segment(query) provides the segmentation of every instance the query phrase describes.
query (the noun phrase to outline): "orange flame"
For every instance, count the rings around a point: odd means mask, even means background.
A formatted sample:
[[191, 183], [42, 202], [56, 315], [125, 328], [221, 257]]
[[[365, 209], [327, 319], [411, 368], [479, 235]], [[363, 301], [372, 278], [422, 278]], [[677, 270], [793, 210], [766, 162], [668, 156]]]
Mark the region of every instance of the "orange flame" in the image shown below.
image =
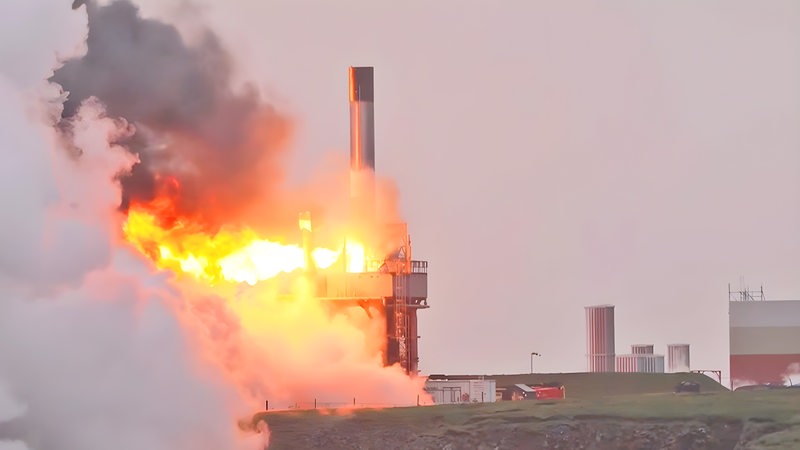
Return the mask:
[[[309, 263], [322, 270], [356, 272], [375, 271], [377, 258], [367, 232], [341, 228], [343, 234], [357, 233], [363, 240], [347, 238], [332, 246], [311, 248], [312, 225], [309, 213], [300, 214], [297, 232], [300, 245], [262, 238], [252, 227], [228, 224], [214, 228], [215, 217], [195, 217], [179, 212], [180, 184], [164, 178], [156, 198], [148, 202], [130, 204], [123, 226], [124, 237], [159, 269], [187, 275], [202, 282], [176, 283], [187, 300], [188, 307], [178, 309], [179, 316], [187, 328], [193, 331], [204, 357], [219, 367], [227, 378], [255, 408], [266, 398], [276, 401], [297, 401], [313, 396], [322, 396], [334, 402], [341, 398], [359, 397], [371, 404], [414, 404], [418, 395], [425, 395], [420, 378], [409, 379], [399, 367], [383, 368], [382, 362], [386, 347], [386, 321], [384, 312], [379, 306], [322, 301], [315, 296], [316, 281], [305, 277], [293, 277], [290, 284], [265, 282], [281, 274], [309, 269]], [[248, 283], [250, 287], [243, 289], [234, 283]]]
[[[210, 234], [202, 226], [178, 219], [172, 219], [166, 222], [159, 215], [143, 205], [132, 205], [123, 228], [126, 239], [154, 262], [159, 269], [188, 274], [198, 279], [213, 283], [224, 281], [254, 284], [274, 277], [282, 273], [290, 273], [308, 268], [304, 249], [298, 245], [280, 243], [260, 238], [255, 231], [249, 228], [232, 229], [224, 227], [214, 234]], [[319, 247], [310, 251], [315, 268], [327, 269], [338, 261], [344, 252], [347, 256], [347, 271], [364, 271], [364, 246], [356, 242], [347, 242], [342, 251]]]

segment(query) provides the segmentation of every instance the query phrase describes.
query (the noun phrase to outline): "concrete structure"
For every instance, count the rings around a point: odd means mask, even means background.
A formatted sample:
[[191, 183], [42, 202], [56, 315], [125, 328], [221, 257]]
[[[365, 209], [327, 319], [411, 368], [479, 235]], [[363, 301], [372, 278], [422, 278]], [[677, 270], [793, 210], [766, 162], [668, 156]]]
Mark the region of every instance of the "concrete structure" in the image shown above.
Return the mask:
[[730, 372], [732, 388], [756, 384], [800, 384], [800, 301], [773, 301], [745, 300], [729, 302]]
[[614, 305], [585, 306], [586, 316], [587, 350], [587, 372], [615, 372], [615, 343], [614, 320]]
[[434, 403], [439, 404], [494, 402], [496, 401], [496, 384], [495, 380], [482, 378], [464, 379], [434, 379], [428, 378], [425, 383], [425, 391], [433, 397]]
[[616, 367], [616, 372], [627, 373], [664, 373], [664, 355], [648, 354], [641, 353], [639, 354], [617, 355], [615, 359]]
[[667, 348], [668, 371], [672, 373], [679, 372], [688, 372], [691, 370], [690, 365], [690, 348], [689, 344], [669, 344]]
[[635, 344], [631, 346], [631, 354], [654, 354], [654, 345], [650, 344]]

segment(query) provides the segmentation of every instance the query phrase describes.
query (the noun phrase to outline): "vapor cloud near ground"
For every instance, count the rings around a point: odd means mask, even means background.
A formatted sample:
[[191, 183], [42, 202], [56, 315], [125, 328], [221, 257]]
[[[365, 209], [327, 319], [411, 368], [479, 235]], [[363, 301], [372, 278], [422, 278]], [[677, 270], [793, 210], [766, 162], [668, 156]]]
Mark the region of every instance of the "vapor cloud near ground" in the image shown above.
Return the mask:
[[[238, 399], [195, 354], [170, 309], [176, 298], [165, 282], [119, 245], [121, 187], [117, 179], [137, 164], [137, 156], [113, 143], [127, 139], [134, 132], [129, 123], [110, 114], [104, 105], [87, 97], [80, 103], [64, 103], [59, 87], [46, 82], [58, 54], [78, 52], [84, 31], [81, 17], [64, 4], [64, 13], [47, 1], [3, 2], [3, 31], [15, 33], [0, 40], [0, 52], [4, 62], [0, 69], [0, 207], [4, 217], [0, 256], [0, 448], [45, 450], [146, 449], [160, 450], [237, 448], [245, 444], [231, 418], [238, 414]], [[81, 155], [76, 159], [55, 127], [70, 129], [70, 144], [80, 147]], [[32, 25], [59, 23], [51, 29]]]
[[35, 449], [87, 450], [112, 447], [126, 449], [227, 448], [236, 442], [229, 401], [235, 400], [198, 361], [192, 359], [189, 345], [168, 309], [170, 294], [162, 280], [153, 277], [122, 249], [113, 248], [116, 209], [121, 193], [112, 176], [131, 167], [135, 159], [121, 148], [108, 147], [108, 137], [123, 131], [118, 122], [105, 117], [101, 106], [89, 103], [80, 110], [73, 121], [76, 139], [85, 151], [79, 160], [71, 160], [42, 116], [25, 116], [29, 97], [6, 86], [0, 95], [5, 111], [15, 111], [1, 123], [15, 133], [2, 133], [0, 147], [4, 149], [3, 181], [18, 180], [27, 186], [7, 186], [0, 198], [0, 207], [13, 220], [2, 236], [2, 258], [0, 265], [0, 385], [4, 387], [0, 401], [0, 440], [20, 441]]
[[[123, 224], [136, 205], [164, 220], [166, 229], [189, 220], [211, 236], [223, 225], [236, 227], [251, 205], [274, 212], [289, 204], [295, 231], [298, 198], [334, 198], [324, 180], [290, 196], [281, 191], [282, 167], [289, 122], [249, 86], [234, 86], [232, 60], [219, 38], [204, 28], [188, 37], [165, 21], [143, 16], [131, 0], [77, 2], [57, 10], [46, 1], [14, 4], [27, 27], [8, 22], [16, 34], [0, 43], [0, 55], [13, 57], [14, 65], [3, 65], [0, 78], [0, 143], [5, 161], [0, 168], [0, 207], [7, 218], [0, 242], [0, 442], [41, 450], [147, 449], [152, 450], [210, 450], [264, 447], [269, 436], [267, 428], [239, 426], [266, 398], [283, 405], [318, 398], [336, 403], [356, 398], [364, 405], [412, 404], [421, 392], [421, 380], [412, 380], [397, 367], [383, 368], [380, 348], [385, 340], [385, 318], [357, 309], [359, 319], [327, 313], [306, 288], [296, 302], [281, 302], [271, 287], [212, 286], [160, 271], [123, 240]], [[53, 37], [36, 25], [53, 22]], [[16, 42], [29, 42], [22, 53]]]

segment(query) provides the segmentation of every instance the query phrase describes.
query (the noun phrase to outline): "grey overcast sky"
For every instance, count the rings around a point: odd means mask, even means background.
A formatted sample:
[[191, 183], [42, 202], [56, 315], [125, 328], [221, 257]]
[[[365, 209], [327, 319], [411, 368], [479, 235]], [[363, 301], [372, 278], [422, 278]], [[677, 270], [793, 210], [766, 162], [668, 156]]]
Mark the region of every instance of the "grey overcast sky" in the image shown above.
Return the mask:
[[632, 343], [653, 343], [660, 354], [671, 341], [692, 344], [692, 367], [727, 370], [727, 282], [737, 284], [741, 275], [753, 285], [764, 284], [769, 298], [800, 298], [800, 34], [800, 3], [795, 1], [602, 1], [572, 2], [447, 0], [395, 2], [368, 0], [296, 0], [201, 2], [196, 10], [181, 2], [139, 0], [146, 15], [197, 14], [216, 29], [237, 57], [243, 79], [254, 80], [299, 120], [291, 175], [299, 181], [330, 152], [348, 152], [347, 65], [375, 65], [377, 170], [399, 183], [403, 213], [410, 225], [416, 258], [430, 260], [430, 309], [420, 314], [421, 369], [426, 373], [459, 372], [508, 373], [528, 371], [530, 351], [540, 352], [537, 371], [579, 371], [585, 369], [584, 305], [608, 303], [616, 304], [617, 353], [626, 353]]
[[430, 260], [430, 309], [420, 314], [421, 369], [427, 373], [456, 372], [507, 373], [528, 371], [531, 350], [543, 354], [535, 363], [540, 371], [579, 371], [585, 369], [584, 305], [608, 303], [616, 304], [617, 353], [625, 353], [632, 343], [654, 343], [662, 354], [668, 342], [691, 343], [693, 367], [727, 370], [727, 282], [738, 284], [741, 275], [752, 285], [764, 284], [769, 298], [800, 298], [800, 45], [800, 3], [793, 1], [551, 2], [529, 1], [281, 1], [226, 2], [203, 11], [240, 57], [245, 72], [270, 89], [301, 119], [293, 170], [297, 177], [329, 151], [348, 151], [347, 65], [375, 65], [377, 171], [394, 178], [401, 187], [403, 212], [410, 225], [416, 257]]

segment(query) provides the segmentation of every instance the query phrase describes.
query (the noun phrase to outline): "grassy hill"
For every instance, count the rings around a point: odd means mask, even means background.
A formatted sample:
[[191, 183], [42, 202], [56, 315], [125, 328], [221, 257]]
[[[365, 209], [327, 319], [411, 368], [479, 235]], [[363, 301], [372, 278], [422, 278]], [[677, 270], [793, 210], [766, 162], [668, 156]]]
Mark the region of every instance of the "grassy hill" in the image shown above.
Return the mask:
[[[407, 448], [446, 449], [591, 448], [596, 450], [638, 448], [681, 449], [800, 449], [800, 389], [740, 392], [721, 391], [699, 394], [670, 394], [658, 393], [600, 396], [552, 401], [524, 401], [350, 411], [343, 414], [326, 411], [304, 411], [259, 413], [254, 419], [266, 421], [271, 431], [271, 450], [324, 448], [328, 450], [351, 448], [375, 448], [383, 450]], [[645, 383], [647, 377], [635, 377], [643, 379], [640, 389], [662, 389]], [[596, 396], [597, 390], [586, 389], [588, 397]]]

